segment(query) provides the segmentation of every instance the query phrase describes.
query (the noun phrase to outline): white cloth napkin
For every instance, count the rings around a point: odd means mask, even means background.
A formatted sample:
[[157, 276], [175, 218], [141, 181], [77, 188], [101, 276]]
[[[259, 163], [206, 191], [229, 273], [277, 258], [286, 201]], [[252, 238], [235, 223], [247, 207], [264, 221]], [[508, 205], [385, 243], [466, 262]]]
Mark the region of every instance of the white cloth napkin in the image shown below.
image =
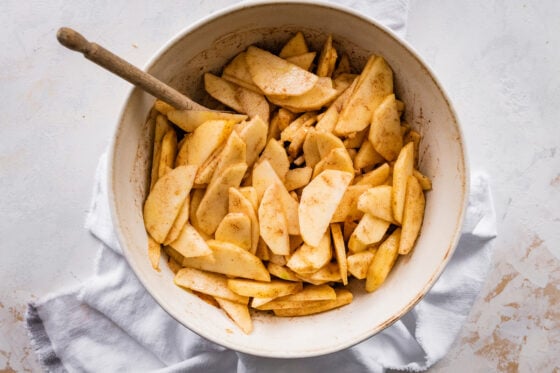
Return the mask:
[[[26, 319], [31, 342], [43, 367], [51, 372], [138, 372], [145, 371], [168, 372], [283, 372], [287, 371], [308, 372], [383, 372], [387, 369], [425, 370], [445, 355], [459, 331], [484, 281], [490, 264], [491, 240], [496, 234], [494, 209], [487, 177], [480, 174], [472, 174], [470, 199], [462, 236], [455, 253], [443, 274], [425, 298], [411, 311], [400, 320], [377, 335], [349, 349], [320, 357], [304, 359], [275, 359], [261, 358], [232, 351], [205, 340], [179, 324], [164, 311], [143, 288], [122, 256], [112, 225], [107, 198], [107, 158], [105, 154], [100, 160], [97, 171], [93, 202], [85, 226], [103, 243], [96, 262], [95, 275], [79, 287], [55, 294], [29, 304]], [[361, 1], [343, 1], [347, 5], [375, 17], [401, 34], [405, 33], [407, 1], [384, 0], [375, 2]]]

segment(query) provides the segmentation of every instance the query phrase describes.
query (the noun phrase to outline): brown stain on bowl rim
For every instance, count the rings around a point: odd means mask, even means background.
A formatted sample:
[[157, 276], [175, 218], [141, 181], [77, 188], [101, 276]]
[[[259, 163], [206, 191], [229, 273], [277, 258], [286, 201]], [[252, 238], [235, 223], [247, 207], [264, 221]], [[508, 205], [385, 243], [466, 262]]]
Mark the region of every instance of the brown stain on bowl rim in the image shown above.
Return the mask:
[[[234, 13], [243, 12], [247, 7], [254, 8], [284, 5], [310, 7], [308, 6], [319, 7], [333, 11], [340, 12], [359, 21], [367, 23], [391, 39], [395, 40], [401, 49], [414, 59], [423, 72], [431, 80], [443, 99], [458, 132], [457, 143], [463, 161], [457, 166], [463, 170], [461, 184], [462, 207], [458, 214], [455, 232], [448, 246], [440, 263], [430, 276], [426, 284], [416, 296], [397, 312], [378, 326], [354, 337], [351, 341], [343, 341], [339, 344], [317, 349], [309, 349], [297, 354], [285, 354], [281, 351], [254, 350], [245, 346], [235, 346], [216, 339], [213, 335], [192, 325], [187, 327], [193, 332], [222, 345], [239, 351], [263, 356], [291, 358], [296, 357], [310, 357], [335, 352], [361, 342], [388, 327], [398, 320], [414, 307], [429, 291], [443, 271], [461, 237], [461, 227], [466, 210], [469, 174], [466, 150], [464, 146], [463, 136], [456, 112], [451, 104], [447, 94], [433, 73], [423, 62], [416, 53], [408, 44], [392, 34], [374, 20], [363, 16], [350, 9], [322, 3], [315, 4], [307, 3], [277, 2], [276, 3], [242, 4], [233, 9], [229, 9], [228, 13], [223, 12], [216, 15], [212, 15], [190, 26], [179, 33], [156, 53], [146, 68], [147, 71], [155, 64], [166, 56], [180, 40], [193, 31], [208, 23], [217, 21]], [[162, 298], [150, 290], [150, 286], [138, 276], [143, 285], [169, 315], [180, 323], [184, 325], [181, 321], [182, 316], [171, 311], [172, 307]], [[126, 111], [126, 105], [121, 114], [119, 122], [114, 139], [110, 160], [114, 165], [114, 145], [120, 141], [120, 127]], [[116, 229], [119, 242], [123, 248], [126, 247], [124, 237], [126, 228], [117, 223]], [[111, 203], [111, 209], [115, 218], [120, 216], [118, 205], [116, 201]], [[111, 186], [115, 185], [115, 174], [111, 171]], [[132, 90], [125, 103], [127, 106], [135, 90]], [[131, 265], [135, 272], [139, 272], [135, 266]], [[125, 256], [130, 263], [129, 258], [125, 249]]]

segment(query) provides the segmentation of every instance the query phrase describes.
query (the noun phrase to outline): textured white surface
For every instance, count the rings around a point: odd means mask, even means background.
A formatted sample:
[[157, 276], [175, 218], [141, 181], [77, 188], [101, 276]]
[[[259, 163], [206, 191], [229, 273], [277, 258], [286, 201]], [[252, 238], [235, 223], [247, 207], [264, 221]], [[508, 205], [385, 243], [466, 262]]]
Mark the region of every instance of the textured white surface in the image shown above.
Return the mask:
[[[559, 119], [560, 75], [560, 2], [550, 0], [537, 2], [499, 1], [452, 2], [425, 0], [412, 3], [407, 38], [434, 69], [456, 105], [467, 140], [472, 168], [483, 168], [491, 175], [498, 216], [499, 238], [495, 241], [494, 268], [469, 320], [451, 352], [433, 371], [457, 370], [549, 371], [560, 364], [560, 188]], [[91, 273], [97, 244], [82, 227], [90, 196], [95, 166], [112, 133], [117, 115], [130, 86], [58, 45], [54, 36], [59, 25], [72, 26], [141, 67], [162, 43], [187, 24], [234, 1], [216, 1], [124, 2], [6, 1], [2, 4], [0, 41], [4, 49], [0, 61], [0, 96], [3, 118], [0, 128], [0, 219], [0, 284], [0, 369], [21, 371], [38, 369], [23, 329], [22, 311], [29, 300], [80, 282]]]

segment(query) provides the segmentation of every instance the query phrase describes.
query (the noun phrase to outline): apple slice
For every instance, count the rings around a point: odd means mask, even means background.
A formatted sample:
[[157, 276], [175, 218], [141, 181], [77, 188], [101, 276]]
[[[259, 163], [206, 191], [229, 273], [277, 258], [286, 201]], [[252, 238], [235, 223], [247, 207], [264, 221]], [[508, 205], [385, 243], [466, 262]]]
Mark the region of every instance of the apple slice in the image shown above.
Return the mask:
[[308, 91], [303, 94], [295, 96], [277, 95], [267, 95], [267, 98], [274, 104], [287, 109], [295, 113], [318, 110], [334, 101], [339, 94], [337, 90], [333, 88], [332, 80], [329, 78], [319, 78], [316, 84]]
[[187, 156], [187, 164], [199, 166], [203, 164], [207, 158], [209, 158], [213, 151], [226, 141], [233, 129], [234, 122], [222, 120], [214, 120], [206, 122], [197, 128], [185, 141], [184, 147], [186, 148]]
[[[188, 223], [186, 223], [179, 235], [177, 239], [170, 243], [169, 245], [178, 252], [184, 257], [193, 257], [204, 256], [212, 254], [211, 250], [206, 243], [204, 239], [194, 227]], [[210, 261], [214, 258], [209, 258]]]
[[287, 61], [296, 65], [308, 71], [309, 71], [312, 65], [316, 55], [316, 52], [309, 52], [303, 54], [286, 58]]
[[408, 254], [412, 249], [419, 234], [423, 219], [425, 204], [425, 199], [422, 188], [416, 177], [410, 175], [407, 184], [405, 203], [403, 217], [401, 237], [399, 247], [399, 254], [404, 255]]
[[147, 231], [156, 242], [163, 243], [175, 221], [192, 187], [197, 168], [193, 166], [181, 166], [172, 170], [157, 181], [147, 198], [143, 208], [145, 226]]
[[361, 195], [369, 189], [369, 185], [350, 185], [346, 190], [331, 220], [331, 223], [344, 222], [348, 220], [356, 221], [362, 218], [363, 212], [358, 209], [358, 201]]
[[352, 133], [361, 131], [370, 124], [374, 112], [384, 98], [393, 92], [393, 75], [390, 67], [382, 57], [378, 56], [371, 56], [358, 79], [356, 85], [351, 95], [340, 113], [335, 129], [336, 133], [342, 135], [348, 135]]
[[392, 208], [391, 203], [392, 187], [387, 185], [381, 185], [376, 187], [370, 188], [359, 197], [357, 205], [357, 208], [362, 211], [378, 218], [394, 223]]
[[284, 148], [280, 143], [280, 142], [274, 139], [270, 139], [264, 150], [260, 156], [259, 161], [267, 160], [275, 171], [280, 179], [284, 182], [290, 167], [290, 162], [288, 158], [287, 154]]
[[209, 235], [213, 234], [228, 211], [228, 191], [230, 187], [238, 187], [247, 169], [246, 163], [239, 163], [229, 167], [211, 183], [209, 185], [200, 203], [196, 212], [196, 218], [200, 229], [205, 233]]
[[245, 58], [245, 51], [237, 55], [223, 70], [222, 74], [222, 78], [238, 85], [252, 91], [257, 93], [262, 94], [262, 91], [254, 84], [251, 76], [249, 72], [247, 64]]
[[239, 113], [244, 113], [244, 109], [237, 97], [237, 89], [239, 86], [224, 79], [207, 72], [204, 76], [204, 84], [206, 92], [215, 99]]
[[[223, 174], [226, 169], [234, 164], [246, 162], [246, 144], [236, 131], [232, 131], [225, 144], [217, 154], [215, 168], [211, 173], [211, 177], [209, 181], [210, 184], [214, 182], [219, 176]], [[202, 176], [200, 170], [198, 171], [197, 176]], [[208, 167], [212, 167], [209, 164]]]
[[253, 255], [256, 253], [259, 240], [260, 231], [259, 224], [255, 209], [251, 202], [237, 189], [232, 187], [228, 191], [228, 211], [231, 213], [242, 213], [249, 217], [251, 224], [251, 246], [250, 251]]
[[187, 258], [183, 260], [183, 266], [239, 277], [253, 279], [259, 281], [270, 281], [270, 275], [259, 258], [247, 251], [231, 243], [214, 240], [210, 240], [206, 242], [212, 251], [212, 255], [199, 257]]
[[400, 116], [397, 109], [396, 99], [394, 94], [390, 94], [384, 99], [374, 112], [371, 124], [368, 138], [376, 151], [385, 159], [389, 161], [396, 160], [403, 145], [403, 138], [401, 133], [400, 120]]
[[291, 196], [278, 176], [268, 161], [264, 160], [256, 165], [253, 170], [253, 185], [256, 190], [260, 201], [266, 189], [271, 185], [275, 183], [279, 185], [279, 193], [277, 197], [281, 201], [287, 218], [288, 226], [288, 233], [291, 235], [296, 235], [300, 234], [300, 231], [298, 215], [298, 202]]
[[393, 170], [392, 207], [394, 219], [399, 224], [402, 222], [408, 178], [413, 174], [414, 152], [414, 143], [411, 142], [403, 147], [395, 163]]
[[215, 299], [219, 305], [226, 313], [240, 328], [245, 334], [249, 334], [252, 332], [253, 328], [252, 320], [250, 315], [249, 310], [247, 305], [236, 302], [218, 297], [215, 297]]
[[277, 198], [280, 193], [280, 186], [276, 183], [272, 183], [266, 190], [262, 198], [258, 211], [260, 234], [263, 239], [273, 253], [279, 255], [290, 255], [290, 247], [286, 215], [283, 208], [282, 201]]
[[301, 95], [309, 91], [314, 87], [318, 80], [317, 76], [271, 53], [253, 46], [250, 46], [247, 50], [245, 58], [253, 81], [266, 95], [289, 96], [296, 96]]
[[212, 120], [223, 120], [230, 121], [237, 123], [247, 119], [247, 115], [231, 113], [211, 111], [201, 110], [202, 111], [190, 110], [172, 110], [167, 113], [167, 118], [180, 128], [187, 132], [192, 132], [201, 125], [206, 122]]
[[227, 286], [227, 280], [225, 276], [192, 268], [183, 268], [178, 271], [174, 277], [174, 281], [176, 285], [192, 290], [244, 304], [248, 304], [249, 298], [244, 296], [239, 295], [231, 291]]
[[310, 274], [319, 270], [331, 260], [332, 256], [331, 241], [330, 232], [326, 232], [321, 238], [318, 244], [314, 246], [311, 246], [305, 243], [293, 253], [287, 263], [287, 267], [298, 274]]
[[309, 51], [304, 37], [301, 32], [297, 32], [283, 47], [278, 55], [282, 58], [288, 58], [306, 53]]
[[269, 282], [260, 282], [242, 279], [228, 279], [228, 287], [237, 294], [250, 297], [267, 298], [274, 298], [288, 295], [296, 293], [302, 290], [302, 282], [294, 282], [278, 280], [273, 280]]
[[251, 220], [246, 214], [238, 212], [229, 212], [220, 223], [215, 233], [216, 240], [232, 243], [244, 249], [249, 250], [251, 249], [252, 240], [251, 233]]
[[330, 225], [331, 229], [331, 233], [333, 244], [335, 250], [335, 254], [341, 279], [344, 285], [348, 285], [348, 266], [346, 252], [346, 248], [340, 225], [335, 223]]
[[368, 269], [366, 284], [365, 288], [367, 292], [371, 292], [377, 289], [385, 280], [395, 263], [398, 256], [399, 242], [401, 242], [401, 229], [398, 228], [380, 245]]
[[318, 313], [323, 312], [346, 305], [352, 302], [353, 298], [352, 294], [349, 290], [345, 289], [336, 289], [336, 299], [327, 301], [323, 301], [319, 304], [311, 302], [308, 306], [303, 302], [300, 307], [295, 308], [279, 309], [274, 309], [275, 316], [287, 317], [304, 316]]
[[246, 123], [239, 132], [239, 136], [246, 144], [246, 162], [249, 168], [253, 165], [266, 145], [268, 126], [258, 115]]
[[348, 186], [352, 180], [353, 174], [347, 172], [335, 170], [325, 170], [314, 179], [303, 189], [298, 210], [299, 218], [299, 223], [302, 239], [310, 246], [315, 247], [318, 245], [326, 231], [341, 199]]

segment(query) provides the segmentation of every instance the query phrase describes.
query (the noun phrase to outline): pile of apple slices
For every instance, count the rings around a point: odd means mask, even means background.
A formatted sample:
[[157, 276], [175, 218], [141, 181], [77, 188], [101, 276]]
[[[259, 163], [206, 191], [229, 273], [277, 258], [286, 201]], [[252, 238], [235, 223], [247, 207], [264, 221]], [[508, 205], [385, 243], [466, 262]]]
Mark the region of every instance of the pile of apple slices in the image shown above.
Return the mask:
[[302, 34], [298, 32], [277, 55], [254, 46], [234, 57], [219, 76], [208, 73], [203, 76], [207, 93], [236, 112], [181, 111], [157, 100], [148, 120], [155, 128], [150, 190], [144, 205], [144, 221], [148, 236], [148, 254], [154, 268], [158, 270], [162, 248], [175, 277], [176, 284], [225, 311], [246, 334], [253, 330], [250, 310], [274, 313], [278, 316], [300, 316], [313, 314], [346, 305], [352, 301], [352, 293], [345, 287], [352, 277], [365, 281], [365, 290], [372, 293], [385, 281], [399, 255], [407, 255], [413, 248], [421, 229], [425, 204], [424, 190], [431, 190], [431, 181], [417, 170], [420, 135], [402, 120], [404, 105], [393, 93], [393, 71], [381, 56], [371, 56], [360, 74], [353, 74], [346, 54], [339, 58], [331, 37], [327, 38], [315, 66], [316, 52], [310, 51]]

